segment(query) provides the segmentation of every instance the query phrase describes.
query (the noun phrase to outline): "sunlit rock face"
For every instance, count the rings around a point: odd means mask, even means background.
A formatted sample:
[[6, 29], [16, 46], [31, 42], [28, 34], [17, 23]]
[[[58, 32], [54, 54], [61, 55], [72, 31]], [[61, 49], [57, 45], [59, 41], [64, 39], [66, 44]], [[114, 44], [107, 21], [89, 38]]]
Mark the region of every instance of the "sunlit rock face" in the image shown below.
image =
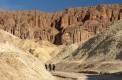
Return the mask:
[[[53, 43], [58, 45], [63, 44], [69, 44], [79, 42], [83, 42], [87, 40], [96, 34], [101, 32], [105, 30], [106, 29], [108, 25], [117, 20], [122, 19], [122, 9], [121, 5], [113, 4], [115, 5], [100, 5], [92, 7], [75, 8], [67, 9], [61, 12], [47, 13], [42, 12], [34, 10], [30, 11], [17, 11], [13, 12], [1, 11], [0, 14], [0, 28], [5, 30], [21, 38], [22, 39], [34, 39], [43, 40], [47, 40]], [[64, 35], [65, 37], [64, 39]]]

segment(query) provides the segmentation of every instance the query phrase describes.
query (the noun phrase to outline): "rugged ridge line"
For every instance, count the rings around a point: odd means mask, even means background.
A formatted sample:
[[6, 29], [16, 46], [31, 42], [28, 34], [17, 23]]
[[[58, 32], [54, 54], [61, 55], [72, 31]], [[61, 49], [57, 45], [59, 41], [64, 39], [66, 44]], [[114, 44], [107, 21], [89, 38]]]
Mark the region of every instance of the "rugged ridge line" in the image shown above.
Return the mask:
[[92, 7], [75, 8], [67, 9], [61, 12], [50, 13], [46, 13], [35, 10], [29, 11], [15, 11], [11, 12], [7, 11], [1, 11], [0, 14], [0, 28], [5, 30], [6, 31], [11, 33], [16, 36], [20, 37], [22, 39], [32, 39], [47, 40], [53, 43], [58, 45], [63, 44], [69, 44], [73, 43], [80, 42], [82, 43], [90, 38], [96, 34], [101, 32], [105, 30], [109, 24], [110, 25], [114, 21], [122, 19], [122, 9], [121, 5], [115, 4], [113, 5], [100, 5]]

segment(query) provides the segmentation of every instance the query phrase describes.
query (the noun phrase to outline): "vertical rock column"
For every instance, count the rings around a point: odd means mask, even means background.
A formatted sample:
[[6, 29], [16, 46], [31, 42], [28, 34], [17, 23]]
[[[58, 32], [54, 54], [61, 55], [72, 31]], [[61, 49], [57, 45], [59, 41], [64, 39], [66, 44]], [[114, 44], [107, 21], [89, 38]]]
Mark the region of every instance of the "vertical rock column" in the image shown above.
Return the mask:
[[122, 9], [120, 9], [119, 15], [119, 19], [122, 19]]

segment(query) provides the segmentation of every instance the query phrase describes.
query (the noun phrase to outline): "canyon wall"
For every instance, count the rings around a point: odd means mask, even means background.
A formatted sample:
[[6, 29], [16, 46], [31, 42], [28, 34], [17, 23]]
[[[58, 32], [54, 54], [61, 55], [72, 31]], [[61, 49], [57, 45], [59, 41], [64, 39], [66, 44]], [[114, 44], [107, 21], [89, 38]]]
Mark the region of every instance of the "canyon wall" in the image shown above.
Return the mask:
[[26, 11], [1, 11], [0, 14], [0, 28], [5, 30], [6, 31], [11, 33], [16, 36], [20, 37], [22, 39], [34, 39], [43, 40], [47, 40], [53, 43], [58, 45], [65, 44], [69, 44], [73, 43], [80, 42], [82, 43], [90, 38], [96, 34], [101, 32], [106, 29], [108, 25], [109, 25], [115, 21], [122, 19], [122, 6], [120, 5], [115, 4], [113, 5], [100, 5], [92, 7], [87, 7], [75, 8], [65, 9], [65, 10], [61, 12], [49, 13], [41, 12], [36, 10]]

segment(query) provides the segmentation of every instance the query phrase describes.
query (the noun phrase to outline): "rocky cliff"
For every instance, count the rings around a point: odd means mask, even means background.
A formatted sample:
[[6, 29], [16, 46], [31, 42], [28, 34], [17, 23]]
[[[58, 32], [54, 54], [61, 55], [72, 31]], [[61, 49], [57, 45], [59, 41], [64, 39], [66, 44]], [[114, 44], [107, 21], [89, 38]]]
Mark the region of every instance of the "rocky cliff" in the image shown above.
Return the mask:
[[63, 44], [68, 44], [72, 43], [81, 42], [81, 43], [87, 40], [96, 34], [101, 32], [106, 29], [108, 25], [117, 20], [122, 19], [122, 9], [121, 5], [113, 4], [115, 5], [100, 5], [92, 7], [73, 8], [69, 9], [65, 9], [65, 10], [61, 12], [49, 13], [41, 12], [36, 10], [28, 11], [1, 11], [0, 14], [0, 28], [13, 34], [21, 38], [22, 39], [32, 39], [47, 40], [53, 43], [58, 45]]

